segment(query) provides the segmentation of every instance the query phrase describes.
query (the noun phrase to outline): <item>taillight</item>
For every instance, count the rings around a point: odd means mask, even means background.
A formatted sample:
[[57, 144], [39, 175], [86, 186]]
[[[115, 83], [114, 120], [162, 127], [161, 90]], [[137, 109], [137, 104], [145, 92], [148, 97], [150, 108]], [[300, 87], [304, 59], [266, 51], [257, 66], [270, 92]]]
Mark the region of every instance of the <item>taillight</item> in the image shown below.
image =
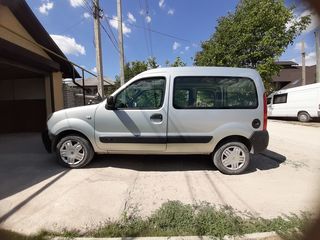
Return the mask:
[[264, 113], [263, 126], [263, 130], [267, 130], [267, 97], [265, 92], [264, 95], [264, 101], [263, 106], [264, 110], [263, 108]]

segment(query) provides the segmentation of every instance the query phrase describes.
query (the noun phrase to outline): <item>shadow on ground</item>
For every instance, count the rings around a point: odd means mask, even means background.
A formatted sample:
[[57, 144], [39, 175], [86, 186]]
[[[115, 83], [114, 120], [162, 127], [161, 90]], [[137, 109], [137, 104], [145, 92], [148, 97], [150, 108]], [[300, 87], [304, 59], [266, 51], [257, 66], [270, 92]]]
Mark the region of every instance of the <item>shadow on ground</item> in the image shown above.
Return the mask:
[[251, 158], [251, 162], [249, 167], [247, 173], [250, 173], [258, 170], [262, 171], [267, 170], [278, 168], [282, 163], [286, 161], [286, 157], [280, 154], [267, 149], [261, 153], [256, 155], [252, 155]]
[[[213, 165], [211, 157], [202, 155], [97, 155], [89, 165], [88, 168], [103, 168], [108, 167], [128, 169], [139, 171], [191, 171], [208, 170], [217, 171], [216, 167]], [[251, 156], [251, 161], [249, 169], [246, 173], [250, 173], [259, 170], [270, 170], [278, 167], [286, 160], [285, 156], [279, 154], [269, 150], [265, 150], [263, 153]]]
[[[22, 191], [30, 187], [54, 176], [64, 173], [67, 170], [56, 163], [54, 155], [47, 153], [42, 145], [40, 133], [29, 133], [27, 134], [12, 134], [0, 135], [0, 200]], [[47, 188], [51, 185], [49, 180]], [[51, 181], [55, 181], [54, 177]]]
[[[69, 170], [62, 167], [57, 163], [53, 154], [48, 154], [42, 145], [40, 134], [34, 133], [32, 134], [9, 134], [0, 136], [0, 200], [22, 191], [47, 179], [52, 178], [45, 186], [35, 193], [36, 195], [43, 191], [56, 181]], [[138, 171], [153, 171], [157, 172], [168, 171], [196, 171], [200, 170], [217, 171], [212, 162], [210, 156], [196, 155], [117, 155], [101, 155], [95, 157], [91, 163], [86, 168], [115, 168], [130, 169]], [[271, 151], [267, 150], [261, 154], [253, 156], [249, 169], [246, 173], [250, 173], [259, 170], [269, 170], [279, 167], [281, 163], [285, 161], [286, 157]]]

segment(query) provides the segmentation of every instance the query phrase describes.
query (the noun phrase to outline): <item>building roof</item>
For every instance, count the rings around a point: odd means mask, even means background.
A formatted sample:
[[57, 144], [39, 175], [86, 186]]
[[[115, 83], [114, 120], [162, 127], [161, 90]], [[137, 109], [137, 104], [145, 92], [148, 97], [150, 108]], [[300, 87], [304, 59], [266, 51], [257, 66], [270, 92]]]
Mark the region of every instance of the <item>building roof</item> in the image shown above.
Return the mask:
[[[97, 86], [98, 82], [97, 78], [95, 77], [89, 77], [91, 78], [87, 78], [86, 77], [84, 86], [86, 87], [93, 86]], [[109, 85], [113, 86], [114, 85], [114, 81], [112, 79], [105, 77], [104, 78], [104, 86], [109, 86]], [[65, 81], [65, 83], [66, 83], [70, 86], [76, 86], [73, 82], [69, 81]], [[82, 86], [82, 79], [77, 79], [76, 81], [78, 84]]]
[[[7, 6], [15, 16], [23, 27], [24, 27], [37, 43], [52, 51], [66, 59], [68, 59], [61, 50], [53, 40], [45, 29], [34, 14], [31, 9], [28, 5], [25, 0], [0, 0], [0, 4]], [[60, 70], [63, 74], [63, 78], [73, 77], [73, 75], [76, 77], [80, 77], [80, 76], [71, 63], [60, 58], [49, 52], [44, 50], [50, 57], [53, 61], [57, 62], [60, 66]]]
[[[302, 81], [301, 82], [302, 76], [302, 66], [298, 66], [294, 68], [287, 68], [281, 69], [278, 75], [273, 77], [273, 82], [287, 82], [289, 83], [285, 88], [300, 86]], [[314, 83], [316, 79], [316, 65], [312, 65], [314, 66], [306, 66], [306, 83], [309, 84]]]
[[286, 66], [298, 66], [298, 63], [291, 61], [278, 61], [274, 63], [277, 65]]

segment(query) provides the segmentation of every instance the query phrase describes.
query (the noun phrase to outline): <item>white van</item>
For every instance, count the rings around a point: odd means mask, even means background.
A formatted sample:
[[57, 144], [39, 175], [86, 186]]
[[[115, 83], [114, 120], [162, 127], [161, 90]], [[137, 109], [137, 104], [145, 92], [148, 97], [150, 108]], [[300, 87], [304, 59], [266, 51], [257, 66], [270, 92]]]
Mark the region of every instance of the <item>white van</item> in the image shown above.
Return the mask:
[[303, 122], [307, 122], [314, 118], [320, 117], [320, 83], [316, 83], [303, 86], [282, 90], [275, 92], [268, 96], [267, 100], [268, 106], [268, 117], [293, 117], [298, 118], [299, 121]]
[[249, 165], [250, 157], [249, 153], [258, 153], [266, 149], [270, 137], [266, 129], [267, 119], [267, 109], [265, 91], [261, 78], [257, 72], [251, 69], [212, 67], [179, 67], [175, 68], [162, 68], [150, 70], [139, 74], [113, 93], [110, 97], [99, 104], [67, 109], [56, 112], [48, 119], [47, 125], [48, 129], [43, 135], [43, 140], [47, 150], [56, 152], [58, 160], [62, 165], [73, 168], [83, 167], [91, 161], [95, 154], [111, 154], [115, 153], [130, 154], [203, 154], [212, 156], [213, 162], [221, 172], [229, 174], [236, 174], [244, 172]]

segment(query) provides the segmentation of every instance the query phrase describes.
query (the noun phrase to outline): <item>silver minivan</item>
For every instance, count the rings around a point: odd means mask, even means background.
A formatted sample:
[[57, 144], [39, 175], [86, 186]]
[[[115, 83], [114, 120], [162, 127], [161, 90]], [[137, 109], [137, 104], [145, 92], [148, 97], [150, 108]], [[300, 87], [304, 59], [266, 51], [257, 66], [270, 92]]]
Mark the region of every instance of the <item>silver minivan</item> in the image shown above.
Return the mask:
[[269, 136], [266, 128], [267, 122], [267, 114], [265, 90], [258, 72], [251, 69], [216, 67], [176, 67], [174, 68], [160, 68], [146, 71], [136, 76], [99, 104], [67, 109], [53, 113], [48, 120], [47, 125], [48, 129], [43, 133], [42, 138], [47, 150], [56, 153], [59, 163], [70, 168], [78, 168], [83, 167], [91, 161], [95, 154], [111, 154], [115, 153], [130, 154], [203, 154], [211, 156], [214, 164], [222, 172], [228, 174], [239, 174], [246, 170], [250, 161], [250, 153], [256, 154], [266, 149], [269, 140]]

